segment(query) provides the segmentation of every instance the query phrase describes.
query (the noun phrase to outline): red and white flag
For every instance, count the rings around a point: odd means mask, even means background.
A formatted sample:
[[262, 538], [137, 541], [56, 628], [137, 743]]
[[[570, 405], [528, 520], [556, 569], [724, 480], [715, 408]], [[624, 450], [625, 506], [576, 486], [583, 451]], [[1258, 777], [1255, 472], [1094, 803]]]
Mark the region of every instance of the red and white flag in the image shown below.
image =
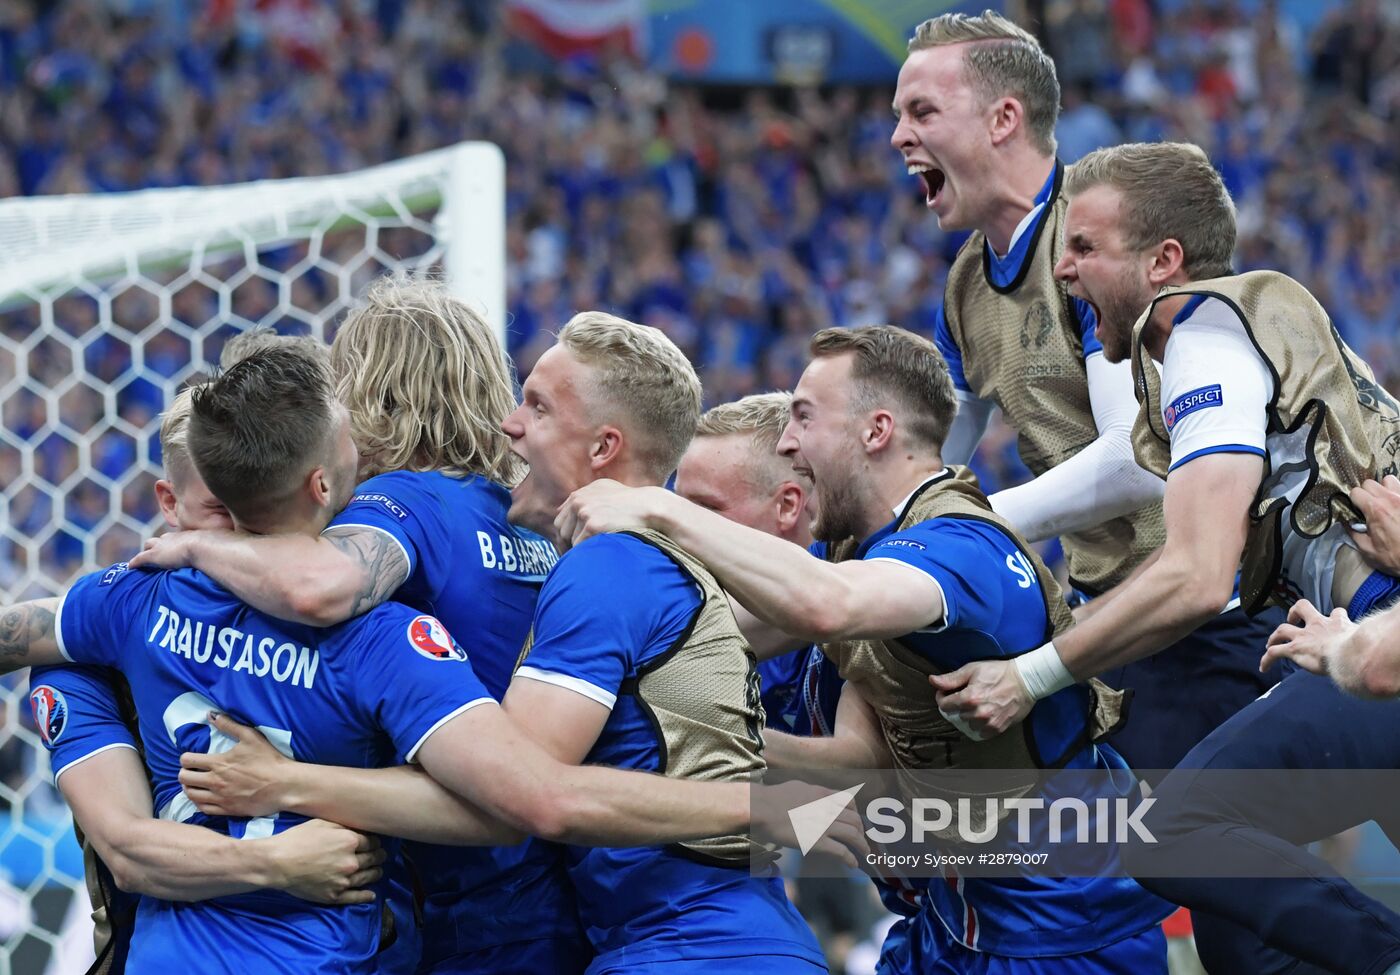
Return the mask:
[[646, 0], [505, 0], [506, 23], [512, 32], [537, 46], [554, 58], [565, 58], [602, 49], [621, 47], [636, 55], [642, 53], [647, 7]]

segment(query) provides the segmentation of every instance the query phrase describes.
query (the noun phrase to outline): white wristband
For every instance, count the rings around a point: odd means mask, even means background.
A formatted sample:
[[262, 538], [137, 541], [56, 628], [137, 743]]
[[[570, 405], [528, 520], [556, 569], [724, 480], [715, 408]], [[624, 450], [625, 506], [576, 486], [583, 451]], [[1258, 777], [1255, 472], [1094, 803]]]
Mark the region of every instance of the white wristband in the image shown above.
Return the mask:
[[1049, 642], [1034, 650], [1016, 657], [1013, 662], [1017, 674], [1027, 690], [1035, 700], [1042, 700], [1059, 691], [1076, 683], [1075, 679], [1064, 665], [1053, 643]]

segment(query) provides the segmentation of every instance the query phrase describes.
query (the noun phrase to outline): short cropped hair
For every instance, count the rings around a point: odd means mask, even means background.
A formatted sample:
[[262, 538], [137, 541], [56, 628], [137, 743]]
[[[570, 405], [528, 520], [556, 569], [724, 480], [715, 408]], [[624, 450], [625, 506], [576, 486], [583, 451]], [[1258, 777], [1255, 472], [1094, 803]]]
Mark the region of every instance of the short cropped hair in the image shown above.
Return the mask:
[[500, 426], [516, 406], [512, 371], [494, 331], [476, 311], [437, 281], [388, 274], [374, 282], [338, 330], [330, 351], [337, 394], [350, 411], [352, 434], [363, 457], [362, 477], [395, 470], [436, 471], [459, 477], [476, 474], [513, 486], [523, 474], [523, 462], [510, 449], [510, 440]]
[[852, 407], [861, 412], [894, 405], [897, 419], [915, 443], [934, 450], [941, 449], [957, 410], [956, 397], [947, 365], [935, 345], [928, 339], [894, 326], [878, 325], [853, 328], [827, 328], [813, 335], [809, 348], [814, 359], [849, 353], [854, 355], [851, 376], [854, 382]]
[[330, 360], [330, 349], [325, 343], [311, 336], [293, 336], [281, 335], [270, 327], [260, 326], [235, 335], [228, 339], [221, 350], [219, 364], [222, 369], [228, 369], [252, 354], [265, 348], [286, 347], [298, 349], [319, 360], [328, 368]]
[[1170, 238], [1179, 241], [1184, 255], [1184, 270], [1193, 281], [1230, 275], [1237, 234], [1236, 209], [1225, 184], [1200, 147], [1184, 143], [1137, 143], [1096, 150], [1070, 166], [1066, 179], [1066, 196], [1077, 195], [1099, 185], [1109, 186], [1121, 193], [1121, 229], [1126, 247], [1134, 251], [1145, 251]]
[[908, 44], [909, 53], [941, 46], [967, 43], [962, 62], [971, 86], [989, 101], [1009, 96], [1018, 100], [1024, 108], [1027, 130], [1034, 145], [1047, 156], [1056, 152], [1055, 127], [1060, 109], [1061, 92], [1054, 63], [1034, 36], [994, 10], [986, 10], [980, 15], [951, 12], [925, 21], [918, 26]]
[[674, 470], [693, 436], [701, 414], [701, 384], [690, 361], [662, 331], [601, 312], [591, 311], [575, 315], [560, 332], [557, 341], [575, 357], [596, 370], [589, 398], [595, 410], [595, 419], [602, 420], [597, 408], [606, 405], [620, 409], [638, 460], [652, 476], [662, 480]]
[[755, 462], [764, 465], [776, 475], [780, 472], [783, 480], [794, 477], [789, 464], [777, 455], [777, 446], [790, 419], [792, 394], [787, 392], [772, 392], [750, 395], [735, 401], [716, 406], [704, 413], [696, 429], [696, 437], [739, 435], [747, 435]]
[[188, 447], [187, 436], [191, 407], [192, 386], [179, 392], [161, 417], [160, 438], [162, 464], [166, 478], [173, 482], [178, 490], [187, 484], [189, 476], [194, 470]]
[[187, 438], [190, 456], [209, 490], [240, 521], [257, 521], [293, 496], [307, 473], [330, 453], [336, 405], [327, 371], [318, 359], [298, 349], [273, 347], [256, 352], [192, 392]]

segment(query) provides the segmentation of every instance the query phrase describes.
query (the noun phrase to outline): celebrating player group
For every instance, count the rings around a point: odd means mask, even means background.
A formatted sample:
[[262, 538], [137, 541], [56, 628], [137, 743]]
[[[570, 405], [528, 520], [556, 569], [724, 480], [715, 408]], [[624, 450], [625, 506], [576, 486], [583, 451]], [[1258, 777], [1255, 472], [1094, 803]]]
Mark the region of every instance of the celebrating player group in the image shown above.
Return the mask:
[[[31, 702], [60, 788], [85, 839], [101, 970], [482, 975], [820, 973], [827, 962], [756, 831], [787, 838], [796, 828], [751, 796], [764, 769], [1086, 770], [1104, 802], [1151, 787], [1150, 843], [1132, 842], [1103, 876], [882, 878], [880, 895], [899, 916], [882, 949], [881, 975], [1166, 973], [1165, 916], [1189, 907], [1202, 960], [1210, 973], [1400, 973], [1400, 916], [1342, 880], [1304, 846], [1394, 810], [1358, 777], [1311, 789], [1306, 772], [1400, 769], [1400, 607], [1400, 433], [1400, 409], [1300, 284], [1272, 270], [1234, 274], [1235, 205], [1203, 151], [1180, 143], [1101, 149], [1066, 169], [1055, 157], [1056, 67], [1031, 34], [992, 12], [942, 15], [918, 27], [896, 84], [892, 143], [943, 229], [972, 231], [952, 267], [932, 340], [885, 322], [817, 332], [797, 388], [703, 410], [695, 368], [661, 331], [593, 310], [574, 315], [516, 392], [510, 365], [488, 325], [437, 283], [390, 276], [372, 284], [329, 345], [252, 331], [229, 344], [214, 378], [181, 391], [162, 416], [159, 506], [170, 529], [129, 560], [80, 578], [65, 594], [0, 611], [0, 670], [31, 667]], [[996, 407], [1014, 430], [1032, 481], [987, 497], [966, 467]], [[828, 830], [828, 853], [854, 862], [869, 841], [850, 809]], [[1061, 539], [1071, 582], [1063, 588], [1031, 544]], [[1231, 877], [1182, 877], [1181, 863], [1239, 865]], [[1220, 770], [1289, 770], [1231, 788]]]

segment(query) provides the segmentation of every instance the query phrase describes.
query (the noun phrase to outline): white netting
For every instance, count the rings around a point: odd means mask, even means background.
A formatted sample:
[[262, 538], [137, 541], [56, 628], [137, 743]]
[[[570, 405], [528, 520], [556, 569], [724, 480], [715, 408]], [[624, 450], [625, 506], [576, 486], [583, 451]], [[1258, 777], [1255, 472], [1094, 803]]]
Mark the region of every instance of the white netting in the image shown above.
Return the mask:
[[[0, 586], [7, 602], [60, 592], [76, 575], [128, 557], [159, 524], [153, 486], [160, 473], [158, 414], [183, 383], [216, 363], [226, 338], [257, 325], [330, 340], [337, 319], [371, 279], [386, 270], [441, 271], [456, 292], [476, 305], [499, 330], [504, 322], [504, 174], [501, 153], [492, 145], [468, 144], [345, 175], [208, 188], [157, 190], [131, 194], [14, 200], [0, 203]], [[86, 907], [78, 855], [66, 809], [51, 786], [46, 754], [33, 728], [23, 678], [0, 682], [0, 810], [7, 812], [0, 841], [0, 974], [83, 971], [57, 948], [65, 914], [77, 896]]]

